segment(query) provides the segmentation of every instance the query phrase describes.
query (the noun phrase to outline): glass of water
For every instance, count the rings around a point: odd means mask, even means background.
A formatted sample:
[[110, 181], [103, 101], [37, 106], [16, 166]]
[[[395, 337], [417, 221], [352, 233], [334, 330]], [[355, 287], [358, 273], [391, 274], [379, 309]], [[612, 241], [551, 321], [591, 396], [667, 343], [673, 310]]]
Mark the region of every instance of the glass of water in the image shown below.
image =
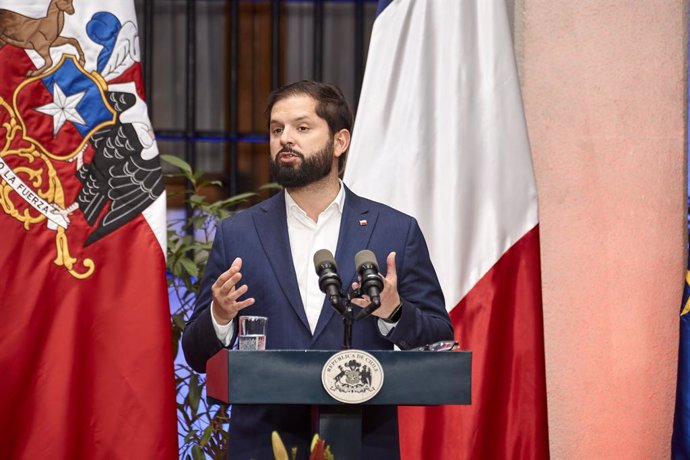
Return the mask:
[[248, 351], [265, 350], [266, 340], [266, 331], [267, 317], [261, 316], [241, 316], [239, 319], [239, 350]]

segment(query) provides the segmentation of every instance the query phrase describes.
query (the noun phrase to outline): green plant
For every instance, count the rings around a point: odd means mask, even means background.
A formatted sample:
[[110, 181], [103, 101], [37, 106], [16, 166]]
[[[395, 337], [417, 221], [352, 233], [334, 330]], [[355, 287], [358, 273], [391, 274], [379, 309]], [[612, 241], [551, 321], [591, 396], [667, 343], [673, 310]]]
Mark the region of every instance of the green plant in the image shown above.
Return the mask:
[[[171, 319], [175, 363], [175, 378], [177, 394], [178, 429], [180, 440], [180, 458], [198, 460], [208, 458], [225, 460], [228, 445], [227, 430], [228, 419], [226, 406], [212, 407], [205, 401], [205, 376], [197, 374], [187, 364], [178, 362], [179, 342], [186, 321], [192, 313], [212, 243], [213, 234], [219, 221], [232, 215], [239, 206], [256, 197], [258, 193], [243, 193], [220, 201], [208, 202], [201, 192], [205, 189], [222, 185], [217, 181], [204, 180], [202, 172], [192, 170], [189, 164], [177, 157], [161, 154], [162, 160], [177, 168], [179, 172], [166, 175], [170, 177], [182, 177], [188, 185], [183, 201], [191, 212], [187, 218], [168, 222], [167, 251], [168, 289], [172, 308]], [[276, 187], [271, 183], [261, 189]]]

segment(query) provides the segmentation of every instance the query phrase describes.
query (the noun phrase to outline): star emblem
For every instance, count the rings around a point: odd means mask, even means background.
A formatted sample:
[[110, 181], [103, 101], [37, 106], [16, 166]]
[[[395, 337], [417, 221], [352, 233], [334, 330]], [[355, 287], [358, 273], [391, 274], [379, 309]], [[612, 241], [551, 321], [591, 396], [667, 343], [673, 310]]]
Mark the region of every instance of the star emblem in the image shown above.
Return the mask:
[[76, 107], [84, 96], [85, 91], [68, 96], [66, 96], [58, 84], [54, 82], [53, 89], [53, 102], [36, 108], [37, 111], [53, 117], [53, 133], [55, 137], [66, 121], [85, 125], [86, 123], [78, 112]]

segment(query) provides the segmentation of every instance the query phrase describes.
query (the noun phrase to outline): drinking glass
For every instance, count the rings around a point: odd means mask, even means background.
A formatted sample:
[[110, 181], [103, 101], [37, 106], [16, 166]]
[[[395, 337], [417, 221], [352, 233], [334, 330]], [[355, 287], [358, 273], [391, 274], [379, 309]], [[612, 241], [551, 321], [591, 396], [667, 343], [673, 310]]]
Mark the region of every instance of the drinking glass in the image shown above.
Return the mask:
[[239, 350], [246, 351], [250, 351], [265, 350], [266, 338], [266, 331], [267, 317], [259, 316], [241, 316], [239, 319]]

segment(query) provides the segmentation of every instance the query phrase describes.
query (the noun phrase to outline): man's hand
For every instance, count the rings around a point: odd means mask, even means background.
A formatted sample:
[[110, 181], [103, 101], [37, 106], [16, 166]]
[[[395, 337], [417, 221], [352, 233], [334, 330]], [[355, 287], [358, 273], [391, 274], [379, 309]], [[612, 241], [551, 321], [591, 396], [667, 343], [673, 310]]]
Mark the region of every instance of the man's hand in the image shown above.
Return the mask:
[[[383, 319], [388, 318], [401, 303], [400, 297], [397, 290], [397, 275], [395, 263], [396, 252], [391, 252], [387, 258], [387, 273], [383, 280], [383, 289], [380, 295], [381, 302], [381, 306], [371, 314]], [[368, 295], [364, 295], [361, 299], [352, 299], [351, 303], [359, 307], [363, 308], [369, 305], [371, 301]], [[353, 283], [352, 287], [357, 290], [359, 283]]]
[[213, 314], [217, 321], [222, 325], [226, 325], [235, 318], [240, 310], [255, 303], [255, 298], [248, 298], [238, 302], [238, 298], [245, 294], [248, 289], [247, 285], [243, 285], [237, 288], [236, 287], [241, 279], [242, 275], [240, 271], [242, 266], [242, 258], [236, 258], [229, 269], [220, 275], [212, 286], [212, 301]]

